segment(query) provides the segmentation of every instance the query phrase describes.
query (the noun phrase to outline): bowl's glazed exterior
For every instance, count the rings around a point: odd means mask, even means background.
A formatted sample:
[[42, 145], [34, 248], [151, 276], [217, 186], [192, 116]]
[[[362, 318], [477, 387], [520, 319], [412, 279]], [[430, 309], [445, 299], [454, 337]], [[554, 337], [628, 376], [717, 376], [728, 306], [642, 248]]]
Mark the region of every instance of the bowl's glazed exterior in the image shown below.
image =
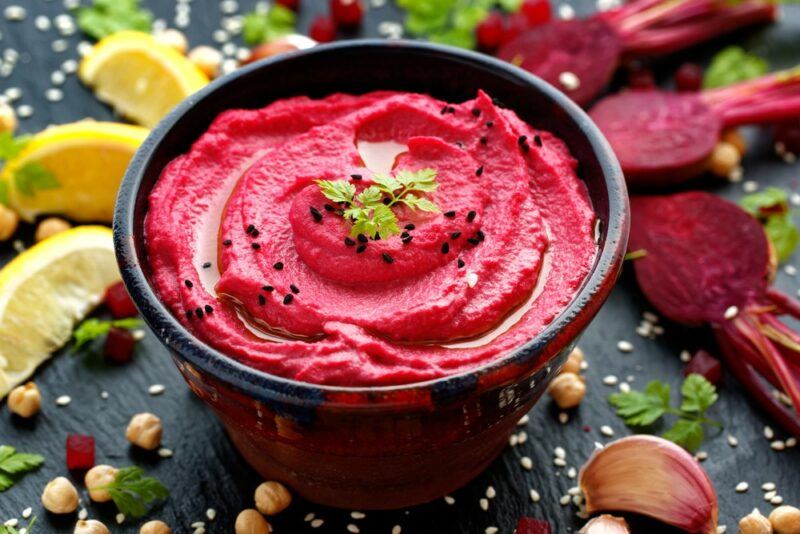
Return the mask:
[[[121, 187], [114, 224], [115, 242], [123, 278], [143, 317], [166, 346], [193, 391], [217, 413], [243, 457], [264, 477], [285, 482], [305, 498], [323, 504], [354, 509], [397, 508], [429, 501], [462, 486], [486, 467], [501, 452], [517, 420], [536, 402], [610, 292], [620, 270], [627, 241], [629, 213], [622, 173], [607, 143], [582, 110], [551, 86], [520, 69], [486, 56], [428, 44], [397, 41], [352, 41], [285, 55], [253, 64], [217, 81], [182, 103], [156, 128], [135, 156]], [[273, 376], [245, 366], [195, 339], [166, 309], [152, 289], [142, 230], [148, 195], [166, 163], [186, 151], [220, 112], [232, 108], [257, 108], [284, 97], [302, 95], [317, 97], [336, 92], [363, 93], [377, 88], [422, 92], [454, 102], [471, 98], [482, 88], [531, 124], [549, 130], [565, 140], [580, 163], [579, 173], [586, 183], [599, 221], [597, 236], [599, 250], [594, 267], [570, 305], [540, 335], [503, 358], [466, 373], [417, 384], [390, 387], [350, 388], [311, 385]]]

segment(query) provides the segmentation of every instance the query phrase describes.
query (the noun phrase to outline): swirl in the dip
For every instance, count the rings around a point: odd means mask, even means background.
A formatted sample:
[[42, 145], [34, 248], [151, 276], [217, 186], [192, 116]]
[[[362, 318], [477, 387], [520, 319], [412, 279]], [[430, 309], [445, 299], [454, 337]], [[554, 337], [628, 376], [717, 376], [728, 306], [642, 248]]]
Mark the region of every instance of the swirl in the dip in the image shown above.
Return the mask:
[[[281, 100], [260, 110], [232, 110], [220, 115], [186, 155], [177, 158], [166, 169], [152, 192], [146, 222], [146, 244], [156, 289], [169, 308], [199, 339], [248, 365], [281, 376], [311, 383], [360, 386], [410, 383], [457, 373], [498, 358], [534, 337], [564, 309], [585, 279], [595, 257], [594, 216], [583, 182], [575, 175], [576, 163], [561, 140], [521, 121], [512, 111], [495, 106], [486, 93], [462, 104], [446, 103], [422, 94], [380, 92], [357, 96], [337, 94], [317, 101], [302, 97]], [[380, 198], [397, 228], [376, 236], [352, 231], [354, 222], [345, 209], [365, 207], [357, 202], [334, 202], [319, 181], [324, 180], [347, 186], [356, 196], [375, 184], [377, 175], [396, 176], [435, 175], [435, 186], [413, 191], [412, 202], [392, 201], [387, 191]], [[414, 198], [424, 200], [428, 209], [413, 208]]]

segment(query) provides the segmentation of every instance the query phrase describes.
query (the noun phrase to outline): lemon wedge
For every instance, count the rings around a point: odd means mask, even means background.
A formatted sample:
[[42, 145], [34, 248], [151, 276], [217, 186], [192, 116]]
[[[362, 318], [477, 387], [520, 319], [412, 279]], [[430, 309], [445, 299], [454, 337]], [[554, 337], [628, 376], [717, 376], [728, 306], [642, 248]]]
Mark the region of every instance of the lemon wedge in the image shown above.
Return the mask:
[[111, 222], [119, 184], [134, 153], [149, 133], [147, 129], [137, 126], [88, 120], [49, 128], [34, 136], [22, 152], [5, 165], [0, 179], [6, 186], [8, 203], [24, 220], [33, 221], [39, 214], [59, 214], [80, 222]]
[[58, 234], [39, 243], [16, 257], [0, 271], [0, 400], [13, 388], [26, 380], [36, 368], [69, 340], [75, 325], [102, 301], [106, 289], [120, 279], [114, 252], [111, 229], [99, 226], [81, 226]]
[[210, 79], [185, 57], [172, 48], [159, 43], [149, 34], [132, 31], [121, 31], [104, 38], [82, 59], [79, 70], [79, 76], [83, 82], [92, 87], [99, 99], [113, 106], [117, 112], [144, 126], [152, 128], [178, 103], [207, 84]]

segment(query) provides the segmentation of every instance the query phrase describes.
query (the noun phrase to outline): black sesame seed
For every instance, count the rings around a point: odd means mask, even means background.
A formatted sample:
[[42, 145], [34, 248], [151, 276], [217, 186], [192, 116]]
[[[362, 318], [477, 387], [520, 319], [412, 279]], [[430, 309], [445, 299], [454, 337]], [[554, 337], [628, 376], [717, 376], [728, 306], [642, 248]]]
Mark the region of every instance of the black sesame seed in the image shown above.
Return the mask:
[[445, 217], [451, 218], [454, 218], [456, 215], [456, 211], [452, 210], [448, 211], [443, 214]]
[[499, 99], [495, 97], [492, 99], [493, 104], [498, 107], [506, 107], [503, 102]]
[[322, 215], [316, 207], [310, 206], [309, 210], [314, 220], [318, 223], [322, 221], [323, 217]]
[[477, 214], [476, 211], [472, 210], [468, 212], [466, 219], [469, 222], [473, 222]]
[[476, 176], [481, 176], [483, 172], [484, 169], [483, 166], [480, 166], [475, 172]]
[[455, 109], [453, 106], [449, 106], [447, 109], [447, 112], [453, 114], [454, 114], [456, 110]]
[[382, 200], [382, 202], [384, 205], [388, 205], [391, 201], [391, 199], [387, 197]]
[[474, 237], [471, 237], [467, 239], [468, 242], [473, 245], [478, 245], [480, 242], [480, 240]]
[[410, 235], [406, 237], [401, 239], [404, 245], [410, 244], [413, 239], [413, 236], [410, 236]]
[[273, 264], [273, 268], [277, 270], [282, 270], [284, 266], [285, 265], [281, 262], [277, 262]]
[[366, 243], [368, 242], [368, 238], [363, 234], [359, 234], [357, 237], [357, 240], [362, 243]]
[[362, 253], [366, 250], [367, 246], [364, 244], [360, 245], [356, 248], [356, 253]]
[[379, 233], [377, 231], [373, 237], [373, 238], [375, 241], [379, 241], [381, 238]]
[[527, 154], [530, 150], [530, 146], [528, 144], [524, 144], [520, 147], [522, 151], [522, 152]]
[[257, 229], [255, 229], [250, 233], [251, 237], [256, 238], [257, 238], [260, 233]]
[[494, 122], [492, 121], [487, 121], [485, 124], [486, 127], [491, 128], [494, 126]]
[[444, 242], [441, 247], [441, 251], [444, 255], [445, 254], [449, 253], [450, 247], [448, 242]]
[[283, 303], [284, 305], [288, 305], [291, 304], [294, 299], [294, 295], [290, 294], [286, 294], [283, 299]]
[[400, 235], [401, 239], [404, 239], [410, 236], [410, 235], [407, 231], [403, 231]]
[[476, 233], [476, 237], [481, 241], [484, 241], [485, 239], [485, 235], [482, 230], [478, 230]]
[[487, 145], [488, 141], [487, 137], [486, 136], [482, 136], [480, 139], [480, 144], [483, 145]]
[[266, 299], [264, 295], [258, 295], [258, 299], [259, 305], [263, 306], [264, 305], [266, 304]]
[[360, 174], [352, 174], [350, 175], [351, 179], [358, 181], [358, 180], [362, 180], [363, 176]]
[[293, 284], [290, 284], [290, 291], [291, 289], [292, 293], [297, 294], [300, 292], [299, 288], [297, 288], [297, 286]]
[[260, 250], [261, 247], [259, 243], [252, 243], [251, 245], [252, 249], [256, 250]]
[[461, 236], [461, 232], [460, 231], [456, 231], [456, 232], [451, 233], [450, 237], [452, 240], [456, 240], [457, 239]]
[[250, 234], [255, 230], [255, 226], [253, 224], [249, 224], [246, 230], [246, 234]]
[[212, 306], [208, 305], [205, 305], [205, 310], [206, 314], [210, 314], [213, 313], [214, 310]]
[[473, 108], [471, 112], [473, 116], [478, 117], [481, 115], [481, 110], [477, 108]]
[[517, 141], [520, 146], [525, 144], [527, 141], [527, 137], [526, 135], [523, 135], [519, 136]]
[[327, 203], [323, 205], [324, 209], [329, 212], [333, 212], [335, 211], [335, 207], [332, 205]]
[[274, 287], [270, 285], [264, 285], [266, 286], [262, 286], [262, 290], [267, 291], [265, 292], [270, 292], [274, 291]]
[[206, 262], [201, 266], [205, 269], [211, 268], [212, 264], [211, 262]]
[[232, 242], [230, 239], [227, 239], [223, 241], [223, 245], [227, 247], [230, 246], [231, 246]]
[[344, 240], [344, 244], [347, 246], [353, 246], [357, 243], [354, 240], [348, 237], [345, 237]]
[[543, 145], [543, 143], [541, 137], [537, 134], [533, 137], [534, 143], [537, 147], [542, 147]]
[[394, 263], [394, 260], [392, 256], [388, 253], [384, 252], [382, 255], [383, 259], [386, 263], [390, 264]]
[[193, 287], [193, 283], [188, 279], [184, 282], [187, 288], [191, 288]]
[[459, 258], [457, 262], [458, 268], [463, 268], [465, 265], [465, 263], [463, 259]]
[[196, 307], [195, 313], [198, 318], [203, 318], [204, 313], [202, 309], [198, 307], [197, 309]]
[[442, 115], [446, 114], [448, 111], [448, 106], [446, 105], [441, 109], [440, 114]]
[[405, 225], [405, 229], [410, 231], [415, 229], [415, 225], [412, 223], [408, 223], [410, 224]]
[[187, 309], [186, 314], [187, 319], [191, 319], [193, 316], [193, 310], [188, 310]]

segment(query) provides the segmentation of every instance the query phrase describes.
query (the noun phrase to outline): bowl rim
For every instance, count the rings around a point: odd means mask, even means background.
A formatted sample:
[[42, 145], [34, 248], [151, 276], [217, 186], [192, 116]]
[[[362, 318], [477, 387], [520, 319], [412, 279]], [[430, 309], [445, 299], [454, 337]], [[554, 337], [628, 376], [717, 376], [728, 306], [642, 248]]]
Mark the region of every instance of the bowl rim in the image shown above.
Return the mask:
[[[128, 168], [121, 184], [114, 213], [113, 232], [116, 255], [124, 283], [146, 322], [166, 347], [206, 373], [253, 396], [268, 398], [317, 399], [326, 394], [391, 393], [423, 389], [460, 390], [475, 384], [478, 376], [518, 363], [523, 363], [546, 347], [571, 325], [575, 337], [587, 326], [609, 294], [620, 271], [627, 244], [630, 217], [627, 191], [622, 171], [609, 143], [584, 110], [556, 88], [534, 75], [511, 64], [487, 55], [443, 45], [410, 40], [355, 39], [322, 45], [261, 60], [245, 66], [215, 80], [180, 103], [160, 121], [137, 151]], [[386, 386], [340, 386], [309, 383], [278, 376], [250, 367], [208, 345], [191, 334], [166, 307], [152, 288], [136, 253], [134, 230], [134, 210], [145, 172], [151, 164], [153, 154], [172, 128], [191, 110], [224, 86], [259, 69], [266, 69], [278, 62], [297, 61], [308, 55], [333, 53], [366, 47], [408, 51], [415, 53], [438, 55], [513, 77], [543, 94], [559, 107], [585, 137], [597, 158], [603, 175], [608, 205], [608, 219], [605, 242], [599, 246], [594, 265], [574, 297], [538, 335], [503, 356], [462, 372], [420, 382]], [[543, 365], [557, 356], [559, 351], [554, 351]]]

